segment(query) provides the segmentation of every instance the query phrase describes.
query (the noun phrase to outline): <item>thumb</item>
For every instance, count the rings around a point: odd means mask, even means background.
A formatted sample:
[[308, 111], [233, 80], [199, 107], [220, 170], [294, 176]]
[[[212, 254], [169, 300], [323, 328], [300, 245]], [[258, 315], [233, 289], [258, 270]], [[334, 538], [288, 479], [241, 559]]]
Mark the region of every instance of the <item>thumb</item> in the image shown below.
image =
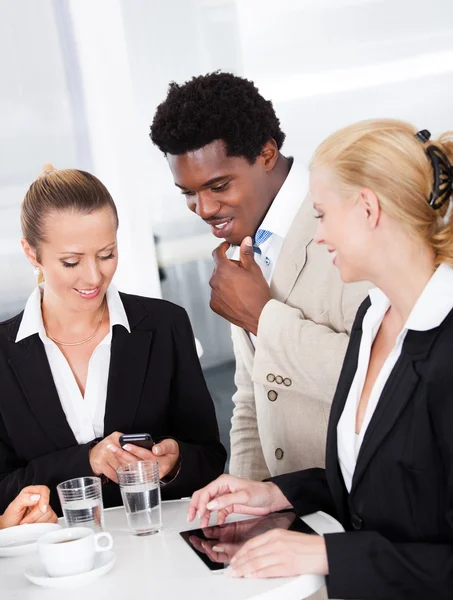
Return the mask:
[[175, 439], [165, 439], [154, 445], [152, 449], [153, 454], [160, 456], [171, 454], [177, 454], [179, 451], [179, 446]]
[[240, 261], [243, 267], [246, 268], [250, 267], [255, 263], [253, 249], [253, 244], [252, 239], [249, 235], [243, 239], [240, 248]]

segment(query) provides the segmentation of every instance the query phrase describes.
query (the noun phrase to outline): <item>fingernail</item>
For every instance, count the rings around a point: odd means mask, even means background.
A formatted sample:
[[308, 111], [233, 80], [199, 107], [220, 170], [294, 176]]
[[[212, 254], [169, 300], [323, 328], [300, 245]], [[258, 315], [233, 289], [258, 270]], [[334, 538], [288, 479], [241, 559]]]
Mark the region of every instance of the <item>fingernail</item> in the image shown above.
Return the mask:
[[40, 497], [41, 497], [40, 494], [33, 494], [30, 496], [30, 500], [33, 502], [39, 501]]
[[131, 445], [129, 444], [127, 444], [123, 446], [123, 449], [127, 451], [131, 451], [132, 449]]
[[161, 452], [161, 450], [159, 446], [154, 446], [153, 448], [153, 452], [157, 455], [159, 455]]
[[111, 444], [110, 443], [107, 447], [113, 452], [117, 452], [117, 447], [115, 445]]
[[252, 247], [253, 245], [252, 238], [248, 236], [245, 239], [245, 245]]
[[209, 503], [208, 502], [207, 506], [206, 506], [208, 510], [215, 510], [217, 509], [219, 505], [217, 500], [214, 500]]
[[221, 546], [217, 546], [217, 544], [215, 547], [214, 545], [212, 549], [216, 552], [225, 552], [225, 548]]
[[230, 562], [230, 563], [234, 563], [236, 561], [236, 557], [234, 556], [233, 556]]
[[41, 510], [44, 514], [45, 512], [46, 514], [48, 507], [47, 505], [43, 505], [41, 508]]

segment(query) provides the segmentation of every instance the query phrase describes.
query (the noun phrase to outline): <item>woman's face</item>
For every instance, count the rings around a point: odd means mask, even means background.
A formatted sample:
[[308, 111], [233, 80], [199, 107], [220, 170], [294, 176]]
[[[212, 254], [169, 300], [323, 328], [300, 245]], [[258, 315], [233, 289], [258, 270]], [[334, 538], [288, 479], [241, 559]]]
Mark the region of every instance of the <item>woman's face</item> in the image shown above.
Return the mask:
[[117, 268], [118, 259], [116, 235], [117, 227], [115, 215], [109, 206], [86, 215], [72, 211], [54, 212], [46, 218], [43, 225], [46, 240], [41, 243], [39, 250], [39, 260], [32, 260], [36, 255], [25, 240], [22, 241], [26, 254], [33, 264], [39, 264], [45, 279], [47, 294], [73, 311], [91, 311], [99, 308]]
[[370, 230], [367, 212], [362, 195], [362, 190], [347, 198], [339, 192], [333, 175], [328, 169], [319, 167], [310, 173], [310, 195], [319, 220], [316, 234], [314, 239], [316, 243], [326, 245], [335, 266], [339, 269], [341, 277], [344, 282], [358, 281], [367, 279], [367, 256], [370, 252], [368, 235]]

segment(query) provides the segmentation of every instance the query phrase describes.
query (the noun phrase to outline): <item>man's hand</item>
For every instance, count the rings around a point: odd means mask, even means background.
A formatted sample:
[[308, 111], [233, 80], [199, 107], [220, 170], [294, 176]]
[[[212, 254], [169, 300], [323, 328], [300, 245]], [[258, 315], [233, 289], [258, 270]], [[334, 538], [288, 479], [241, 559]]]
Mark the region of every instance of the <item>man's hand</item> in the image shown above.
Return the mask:
[[264, 307], [271, 298], [270, 289], [259, 267], [254, 260], [251, 237], [245, 237], [240, 248], [240, 262], [232, 261], [225, 255], [230, 245], [224, 241], [213, 253], [215, 267], [209, 283], [212, 289], [211, 294], [210, 306], [212, 310], [233, 324], [245, 329], [255, 335], [257, 334], [259, 318]]
[[17, 525], [31, 523], [46, 523], [44, 522], [56, 523], [58, 518], [49, 505], [49, 499], [50, 493], [48, 487], [44, 486], [27, 486], [20, 493], [9, 505], [2, 516], [0, 516], [0, 529]]

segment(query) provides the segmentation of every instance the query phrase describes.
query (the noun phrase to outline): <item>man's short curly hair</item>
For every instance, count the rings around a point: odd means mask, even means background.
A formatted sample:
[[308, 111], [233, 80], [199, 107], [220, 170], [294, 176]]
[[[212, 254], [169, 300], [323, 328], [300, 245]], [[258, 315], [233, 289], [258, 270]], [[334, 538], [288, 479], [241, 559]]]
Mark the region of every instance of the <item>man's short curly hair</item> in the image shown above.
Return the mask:
[[273, 138], [280, 150], [285, 138], [271, 101], [265, 100], [260, 94], [253, 82], [226, 72], [217, 72], [195, 77], [181, 85], [174, 82], [170, 83], [167, 98], [158, 107], [152, 123], [150, 136], [153, 142], [164, 154], [179, 155], [201, 148], [220, 138], [225, 144], [227, 155], [244, 157], [253, 164], [265, 143]]

